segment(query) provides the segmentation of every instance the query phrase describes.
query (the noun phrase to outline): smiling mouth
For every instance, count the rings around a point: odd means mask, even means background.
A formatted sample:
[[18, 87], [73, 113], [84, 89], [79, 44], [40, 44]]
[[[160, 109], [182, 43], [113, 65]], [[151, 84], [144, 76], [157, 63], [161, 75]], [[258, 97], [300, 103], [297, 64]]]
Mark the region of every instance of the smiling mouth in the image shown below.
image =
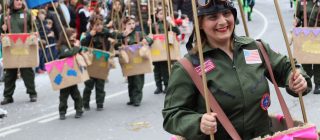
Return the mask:
[[226, 32], [228, 30], [228, 26], [227, 26], [220, 28], [216, 29], [216, 31], [221, 32]]

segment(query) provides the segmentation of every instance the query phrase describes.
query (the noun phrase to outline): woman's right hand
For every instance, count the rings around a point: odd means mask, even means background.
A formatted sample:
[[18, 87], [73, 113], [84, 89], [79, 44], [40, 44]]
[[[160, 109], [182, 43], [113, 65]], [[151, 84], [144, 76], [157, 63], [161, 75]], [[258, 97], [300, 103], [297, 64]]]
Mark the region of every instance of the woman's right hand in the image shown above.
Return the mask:
[[201, 117], [200, 128], [201, 132], [207, 135], [209, 135], [214, 134], [217, 130], [217, 123], [216, 118], [217, 114], [215, 113], [211, 113], [213, 112], [209, 113], [203, 114], [202, 119]]
[[2, 25], [2, 29], [5, 33], [6, 32], [8, 28], [6, 24], [4, 24]]

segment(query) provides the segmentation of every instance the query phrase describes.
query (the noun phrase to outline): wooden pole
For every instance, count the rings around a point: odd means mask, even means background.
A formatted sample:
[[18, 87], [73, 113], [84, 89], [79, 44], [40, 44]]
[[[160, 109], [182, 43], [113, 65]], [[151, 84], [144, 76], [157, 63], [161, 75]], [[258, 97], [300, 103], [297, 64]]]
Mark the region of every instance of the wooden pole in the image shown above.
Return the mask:
[[156, 11], [154, 11], [158, 8], [155, 6], [155, 1], [157, 0], [153, 0], [153, 4], [152, 2], [153, 6], [152, 4], [153, 9], [152, 7], [153, 11], [151, 12], [153, 12], [153, 16], [154, 24], [156, 24]]
[[140, 25], [143, 39], [145, 36], [144, 28], [143, 24], [141, 12], [141, 1], [139, 0], [137, 0], [138, 15], [139, 17]]
[[[152, 23], [151, 20], [151, 7], [150, 0], [148, 0], [148, 21], [150, 21]], [[148, 25], [149, 27], [149, 33], [152, 34], [152, 24], [150, 25]]]
[[[39, 22], [40, 21], [42, 28], [44, 32], [45, 38], [48, 46], [49, 44], [50, 46], [48, 39], [46, 30], [43, 24], [43, 22], [40, 18]], [[49, 50], [49, 52], [51, 56], [52, 60], [54, 60], [54, 58], [50, 47], [48, 48]], [[38, 28], [37, 31], [38, 32], [39, 32]], [[37, 28], [37, 27], [36, 26], [36, 28]], [[41, 39], [40, 38], [40, 40], [41, 40]]]
[[[46, 62], [49, 62], [45, 51], [45, 48], [42, 42], [41, 37], [40, 38], [40, 44], [45, 58]], [[33, 24], [35, 27], [37, 32], [39, 33], [39, 31], [35, 22], [33, 22]], [[39, 35], [40, 37], [40, 34]]]
[[304, 27], [308, 27], [308, 25], [307, 20], [308, 22], [307, 17], [307, 5], [306, 7], [307, 3], [306, 0], [304, 0], [303, 11], [304, 23]]
[[[286, 44], [286, 49], [287, 47], [288, 54], [290, 61], [293, 73], [297, 72], [296, 71], [296, 69], [292, 54], [291, 50], [290, 45], [286, 31], [286, 29], [284, 25], [282, 14], [281, 15], [280, 8], [278, 2], [278, 0], [274, 0], [274, 2], [278, 16], [278, 17], [281, 27], [284, 39]], [[299, 97], [300, 105], [301, 108], [304, 121], [304, 123], [308, 123], [306, 113], [304, 105], [304, 102], [302, 97], [302, 93], [298, 93]]]
[[249, 33], [246, 18], [245, 20], [245, 16], [242, 3], [241, 4], [241, 0], [238, 0], [238, 3], [241, 15], [242, 19], [245, 32], [246, 36], [249, 37]]
[[170, 76], [171, 72], [171, 63], [170, 48], [168, 38], [167, 24], [166, 19], [167, 14], [166, 11], [167, 13], [166, 6], [166, 1], [164, 0], [162, 0], [162, 4], [164, 17], [163, 24], [164, 22], [165, 40], [166, 46], [167, 56], [168, 72]]
[[[192, 8], [195, 27], [196, 39], [196, 47], [198, 47], [199, 58], [200, 60], [201, 70], [203, 86], [204, 90], [205, 96], [206, 112], [209, 113], [211, 112], [210, 108], [209, 104], [210, 105], [208, 98], [208, 94], [209, 94], [207, 90], [208, 89], [207, 84], [207, 80], [205, 71], [204, 60], [203, 54], [202, 45], [200, 34], [199, 23], [196, 5], [195, 0], [191, 0], [192, 2]], [[210, 135], [210, 140], [214, 140], [214, 134]]]
[[[5, 25], [7, 25], [6, 22], [8, 18], [6, 16], [7, 0], [4, 0], [3, 3], [3, 11], [2, 20], [3, 20]], [[7, 32], [8, 31], [4, 31], [5, 35]], [[8, 26], [6, 27], [8, 28]], [[1, 24], [1, 26], [2, 26], [2, 25]], [[9, 29], [7, 29], [7, 30], [8, 30]]]
[[63, 32], [68, 44], [69, 48], [71, 48], [71, 45], [68, 37], [65, 31], [64, 27], [62, 23], [59, 15], [53, 1], [51, 0], [51, 3], [57, 16], [59, 22]]
[[[171, 11], [171, 7], [170, 2], [172, 0], [167, 1], [169, 0], [166, 0], [166, 5], [164, 6], [167, 6], [169, 10], [166, 11], [168, 11], [169, 16], [169, 18], [170, 16], [173, 21], [173, 17], [172, 14], [173, 16], [173, 11]], [[172, 31], [172, 25], [173, 24], [169, 23], [169, 30]], [[166, 18], [166, 17], [165, 15], [165, 20], [163, 21], [167, 21]], [[172, 13], [171, 14], [171, 12], [172, 12]]]

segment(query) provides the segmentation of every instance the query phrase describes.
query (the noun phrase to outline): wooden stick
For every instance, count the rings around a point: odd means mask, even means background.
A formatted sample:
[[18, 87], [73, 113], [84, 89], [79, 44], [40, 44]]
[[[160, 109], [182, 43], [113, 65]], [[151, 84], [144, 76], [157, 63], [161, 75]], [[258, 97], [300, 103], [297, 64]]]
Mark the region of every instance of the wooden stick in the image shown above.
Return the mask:
[[[40, 34], [39, 34], [40, 40], [40, 44], [45, 58], [46, 62], [49, 62], [46, 54], [44, 45], [43, 44], [41, 39]], [[35, 22], [34, 20], [33, 24], [35, 27], [37, 32], [39, 33], [39, 32], [39, 31]]]
[[[49, 44], [50, 46], [48, 39], [46, 30], [43, 24], [43, 21], [40, 19], [39, 19], [43, 30], [44, 32], [45, 38], [48, 46]], [[49, 49], [49, 52], [51, 56], [52, 60], [54, 60], [54, 58], [52, 53], [51, 48], [47, 48]], [[38, 28], [37, 31], [38, 32], [39, 32]], [[40, 40], [41, 40], [41, 39], [40, 38]]]
[[[283, 35], [286, 45], [287, 50], [291, 65], [293, 73], [297, 72], [296, 71], [296, 69], [292, 54], [291, 50], [290, 45], [284, 24], [281, 12], [280, 13], [280, 8], [277, 0], [274, 0], [274, 2], [278, 16], [278, 17], [281, 27]], [[299, 97], [300, 104], [301, 108], [304, 121], [304, 123], [308, 123], [306, 113], [304, 105], [304, 102], [302, 97], [302, 93], [298, 93]]]
[[[199, 55], [201, 69], [202, 79], [204, 91], [205, 96], [206, 112], [209, 113], [211, 112], [210, 108], [209, 104], [210, 105], [208, 98], [208, 94], [209, 94], [207, 90], [208, 89], [207, 84], [207, 80], [205, 71], [204, 60], [203, 54], [202, 45], [200, 34], [199, 23], [197, 11], [195, 0], [191, 0], [192, 2], [192, 8], [195, 27], [196, 39], [196, 47], [198, 47], [198, 51]], [[210, 140], [214, 140], [214, 136], [212, 133], [210, 136]]]
[[306, 0], [304, 0], [303, 11], [304, 23], [304, 27], [308, 27], [307, 18], [307, 6], [306, 8], [307, 3]]
[[[172, 14], [174, 13], [171, 13], [171, 9], [170, 2], [168, 2], [168, 0], [166, 0], [166, 5], [164, 6], [167, 6], [169, 10], [167, 10], [169, 15], [169, 18], [170, 16], [173, 21], [173, 17]], [[169, 23], [169, 30], [172, 31], [172, 25], [173, 24]], [[165, 19], [164, 22], [167, 22], [166, 17], [165, 15]], [[170, 1], [172, 0], [169, 0]]]
[[[150, 21], [152, 23], [151, 20], [151, 7], [150, 0], [148, 0], [148, 21]], [[148, 25], [149, 27], [149, 33], [152, 34], [152, 24], [150, 25]]]
[[[7, 0], [3, 0], [3, 13], [2, 20], [3, 20], [5, 25], [6, 25], [8, 24], [6, 22], [8, 18], [6, 16]], [[5, 35], [7, 32], [7, 31], [4, 31]], [[7, 30], [8, 30], [8, 26], [7, 25]], [[2, 26], [2, 25], [1, 24], [1, 26]]]
[[139, 0], [137, 0], [138, 15], [139, 17], [140, 25], [143, 39], [145, 37], [144, 26], [143, 25], [141, 11], [141, 1]]
[[238, 3], [241, 15], [242, 19], [245, 32], [246, 36], [249, 37], [249, 33], [246, 18], [245, 20], [245, 16], [242, 3], [241, 4], [241, 0], [238, 0]]
[[57, 16], [59, 22], [65, 37], [68, 44], [69, 48], [71, 48], [71, 45], [68, 37], [65, 30], [60, 18], [60, 17], [55, 6], [53, 1], [51, 0], [51, 3]]
[[166, 1], [164, 0], [162, 0], [162, 4], [164, 16], [164, 20], [163, 24], [164, 22], [165, 40], [166, 46], [167, 56], [168, 72], [170, 76], [171, 72], [171, 61], [170, 48], [168, 38], [167, 24], [166, 19], [165, 19], [167, 15], [166, 13], [167, 11], [166, 12], [166, 8], [165, 4], [166, 6]]
[[154, 24], [156, 24], [156, 11], [157, 7], [155, 5], [155, 1], [157, 0], [153, 0], [153, 4], [152, 2], [153, 6], [152, 4], [153, 8], [152, 7], [153, 11], [151, 12], [153, 12], [153, 16]]

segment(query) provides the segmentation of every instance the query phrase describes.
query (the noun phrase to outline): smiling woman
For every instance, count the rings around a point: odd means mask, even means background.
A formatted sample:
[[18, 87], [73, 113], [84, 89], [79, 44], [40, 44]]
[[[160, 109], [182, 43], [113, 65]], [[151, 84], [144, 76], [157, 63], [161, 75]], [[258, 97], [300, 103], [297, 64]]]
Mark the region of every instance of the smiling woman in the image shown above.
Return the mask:
[[[266, 77], [270, 77], [266, 70], [262, 55], [255, 40], [248, 37], [240, 37], [235, 34], [235, 20], [237, 16], [237, 12], [232, 3], [228, 0], [209, 0], [203, 1], [198, 8], [199, 25], [200, 29], [203, 52], [207, 82], [208, 87], [226, 115], [242, 139], [250, 139], [271, 134], [269, 126], [270, 122], [268, 114], [268, 108], [270, 105], [270, 96], [268, 82]], [[182, 136], [189, 140], [208, 140], [210, 134], [214, 134], [216, 139], [232, 139], [227, 132], [215, 117], [220, 114], [212, 113], [206, 113], [205, 102], [199, 91], [184, 67], [181, 63], [176, 63], [173, 67], [168, 86], [163, 113], [164, 120], [163, 125], [165, 130], [173, 134]], [[269, 57], [273, 70], [277, 78], [276, 81], [280, 87], [286, 87], [292, 96], [297, 96], [297, 93], [308, 93], [312, 85], [310, 79], [302, 69], [294, 74], [291, 74], [290, 62], [286, 56], [276, 53], [264, 42], [262, 42]], [[199, 53], [197, 47], [194, 47], [193, 51], [183, 58], [191, 62], [197, 74], [201, 76], [201, 71], [197, 70], [200, 64], [198, 57]]]

